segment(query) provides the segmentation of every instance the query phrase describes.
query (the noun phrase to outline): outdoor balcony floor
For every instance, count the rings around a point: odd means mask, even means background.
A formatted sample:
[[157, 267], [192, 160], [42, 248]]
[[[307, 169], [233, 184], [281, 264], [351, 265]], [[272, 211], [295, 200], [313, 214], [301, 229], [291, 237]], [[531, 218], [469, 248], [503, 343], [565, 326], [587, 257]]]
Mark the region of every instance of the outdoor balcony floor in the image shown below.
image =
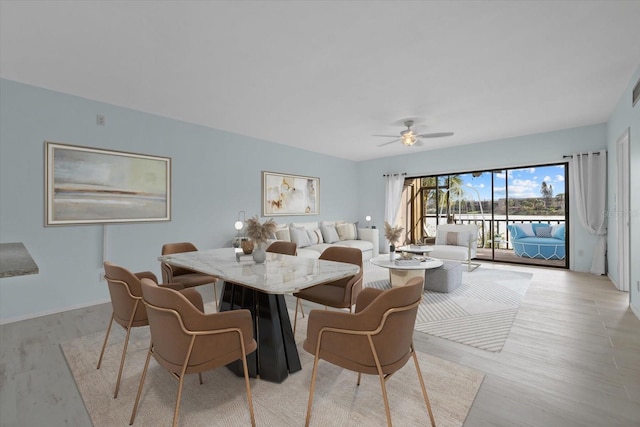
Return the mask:
[[[517, 256], [513, 250], [513, 249], [496, 248], [493, 261], [500, 262], [504, 262], [552, 267], [566, 268], [566, 259], [558, 260], [549, 260], [530, 258]], [[492, 248], [477, 248], [477, 260], [492, 260]]]

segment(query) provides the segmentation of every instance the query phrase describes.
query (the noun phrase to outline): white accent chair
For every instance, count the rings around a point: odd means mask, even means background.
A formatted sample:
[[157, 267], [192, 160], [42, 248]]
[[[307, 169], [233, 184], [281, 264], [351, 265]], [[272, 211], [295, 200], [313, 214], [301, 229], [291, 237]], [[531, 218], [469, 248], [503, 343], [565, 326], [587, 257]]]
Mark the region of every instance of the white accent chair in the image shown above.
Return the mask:
[[473, 263], [470, 261], [477, 256], [478, 226], [475, 224], [442, 224], [437, 226], [435, 244], [429, 256], [436, 258], [460, 261], [468, 264], [468, 271], [474, 271], [481, 264]]

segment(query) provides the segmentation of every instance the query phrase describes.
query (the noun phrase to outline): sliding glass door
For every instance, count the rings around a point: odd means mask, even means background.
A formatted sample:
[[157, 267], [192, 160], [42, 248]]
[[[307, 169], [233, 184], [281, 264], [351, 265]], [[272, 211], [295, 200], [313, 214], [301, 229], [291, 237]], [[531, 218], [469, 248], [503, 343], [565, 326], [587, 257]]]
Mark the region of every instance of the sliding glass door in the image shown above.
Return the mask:
[[420, 177], [407, 179], [405, 183], [404, 206], [401, 222], [407, 231], [407, 242], [434, 244], [438, 223], [476, 223], [479, 229], [478, 244], [478, 259], [568, 268], [568, 228], [566, 163], [557, 164], [532, 166]]

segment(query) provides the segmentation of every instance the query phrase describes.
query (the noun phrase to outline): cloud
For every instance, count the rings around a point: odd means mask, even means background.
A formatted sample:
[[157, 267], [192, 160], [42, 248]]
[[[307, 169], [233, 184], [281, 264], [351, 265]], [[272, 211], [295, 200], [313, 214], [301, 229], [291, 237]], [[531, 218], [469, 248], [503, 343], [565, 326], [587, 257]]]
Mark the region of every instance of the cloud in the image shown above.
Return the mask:
[[564, 175], [556, 175], [555, 178], [557, 182], [564, 182], [565, 178]]
[[533, 180], [527, 179], [513, 179], [508, 188], [510, 197], [518, 198], [522, 198], [539, 197], [539, 186], [538, 182]]
[[548, 183], [551, 182], [551, 177], [549, 176], [545, 176], [543, 179], [543, 181], [548, 182]]

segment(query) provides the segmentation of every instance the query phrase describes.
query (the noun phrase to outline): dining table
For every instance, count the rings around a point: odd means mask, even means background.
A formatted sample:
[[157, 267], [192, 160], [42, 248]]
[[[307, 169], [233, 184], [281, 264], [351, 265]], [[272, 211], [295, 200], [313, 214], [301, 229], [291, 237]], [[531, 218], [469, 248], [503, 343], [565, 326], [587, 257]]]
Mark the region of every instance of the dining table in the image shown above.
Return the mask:
[[[288, 375], [301, 369], [300, 360], [284, 296], [307, 288], [354, 275], [359, 272], [359, 267], [353, 264], [272, 253], [267, 252], [266, 260], [262, 263], [256, 263], [251, 257], [244, 256], [241, 249], [231, 248], [218, 248], [206, 250], [173, 254], [158, 257], [159, 261], [214, 276], [223, 281], [223, 286], [218, 311], [248, 309], [251, 313], [254, 324], [254, 337], [257, 343], [257, 350], [246, 357], [250, 376], [274, 382], [282, 383]], [[227, 366], [237, 375], [243, 376], [242, 362], [238, 361]]]

